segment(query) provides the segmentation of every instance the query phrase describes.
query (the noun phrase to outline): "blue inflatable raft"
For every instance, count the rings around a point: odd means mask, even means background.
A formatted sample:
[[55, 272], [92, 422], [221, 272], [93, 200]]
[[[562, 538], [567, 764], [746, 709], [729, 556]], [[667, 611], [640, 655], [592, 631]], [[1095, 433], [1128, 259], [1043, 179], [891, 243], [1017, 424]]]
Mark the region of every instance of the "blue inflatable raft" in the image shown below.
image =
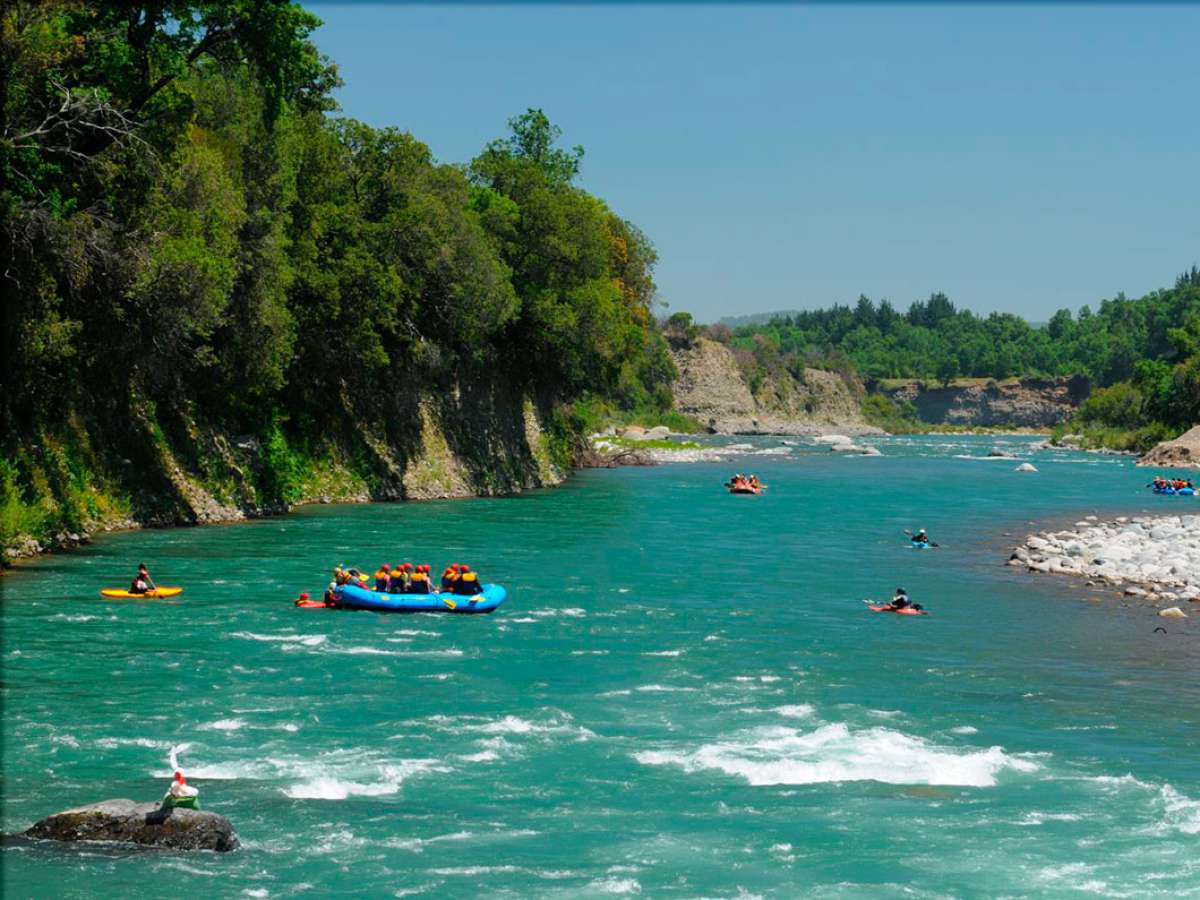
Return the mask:
[[1195, 489], [1186, 487], [1181, 489], [1169, 488], [1154, 488], [1152, 492], [1159, 494], [1181, 496], [1191, 496], [1195, 495]]
[[413, 594], [395, 594], [373, 591], [349, 585], [334, 589], [340, 607], [381, 612], [434, 612], [468, 614], [490, 613], [506, 600], [507, 590], [498, 584], [483, 584], [481, 593], [476, 595], [460, 595], [449, 593]]

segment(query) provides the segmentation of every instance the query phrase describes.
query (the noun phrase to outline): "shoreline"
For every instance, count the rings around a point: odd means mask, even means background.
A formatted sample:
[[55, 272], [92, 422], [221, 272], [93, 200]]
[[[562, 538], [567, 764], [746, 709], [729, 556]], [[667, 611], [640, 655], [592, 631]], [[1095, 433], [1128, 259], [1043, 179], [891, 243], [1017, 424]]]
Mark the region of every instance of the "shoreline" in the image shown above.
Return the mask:
[[1193, 508], [1181, 509], [1174, 514], [1123, 515], [1104, 520], [1091, 515], [1065, 529], [1030, 533], [1014, 548], [1007, 564], [1037, 574], [1064, 575], [1086, 580], [1087, 585], [1120, 589], [1125, 596], [1148, 600], [1157, 604], [1200, 603], [1200, 502]]

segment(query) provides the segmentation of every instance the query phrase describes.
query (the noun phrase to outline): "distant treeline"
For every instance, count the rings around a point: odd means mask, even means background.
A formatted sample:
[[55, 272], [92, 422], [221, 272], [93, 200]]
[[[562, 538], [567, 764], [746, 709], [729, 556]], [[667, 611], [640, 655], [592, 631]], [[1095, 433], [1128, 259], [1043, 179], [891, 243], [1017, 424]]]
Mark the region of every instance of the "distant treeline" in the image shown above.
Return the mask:
[[335, 66], [309, 41], [319, 19], [285, 0], [124, 3], [5, 3], [0, 11], [0, 254], [3, 289], [3, 390], [0, 405], [0, 504], [55, 495], [60, 510], [91, 476], [70, 448], [77, 438], [217, 423], [227, 431], [302, 442], [352, 426], [382, 441], [413, 426], [374, 400], [469, 382], [506, 385], [552, 408], [585, 396], [625, 409], [667, 409], [674, 368], [651, 314], [656, 253], [643, 232], [576, 184], [584, 150], [558, 147], [559, 131], [540, 110], [529, 110], [466, 165], [442, 164], [412, 134], [337, 117], [331, 91], [340, 84]]
[[[857, 372], [863, 379], [912, 378], [946, 385], [961, 377], [1002, 380], [1013, 377], [1083, 376], [1095, 390], [1076, 415], [1075, 425], [1092, 431], [1095, 441], [1131, 448], [1143, 447], [1200, 421], [1200, 271], [1195, 267], [1178, 277], [1173, 288], [1156, 291], [1136, 300], [1120, 295], [1073, 315], [1066, 309], [1056, 312], [1047, 324], [1034, 327], [1018, 316], [1001, 312], [983, 316], [958, 308], [941, 292], [900, 312], [886, 300], [876, 303], [864, 296], [855, 305], [800, 312], [732, 329], [723, 323], [706, 328], [708, 335], [729, 344], [753, 384], [766, 373], [786, 369], [799, 376], [805, 366]], [[670, 319], [668, 334], [682, 335], [699, 330], [684, 312]]]

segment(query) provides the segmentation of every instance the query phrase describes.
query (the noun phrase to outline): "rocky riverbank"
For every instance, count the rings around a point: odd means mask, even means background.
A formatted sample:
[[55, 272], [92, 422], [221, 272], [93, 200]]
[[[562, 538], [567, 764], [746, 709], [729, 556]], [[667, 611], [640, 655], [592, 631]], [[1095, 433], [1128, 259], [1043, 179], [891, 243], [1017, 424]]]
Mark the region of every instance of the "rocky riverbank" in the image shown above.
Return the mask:
[[1075, 523], [1075, 529], [1031, 534], [1013, 552], [1008, 565], [1027, 568], [1031, 572], [1074, 576], [1088, 579], [1090, 584], [1120, 588], [1126, 596], [1141, 597], [1160, 603], [1200, 602], [1200, 500], [1194, 514], [1153, 517], [1119, 517], [1113, 521], [1099, 522], [1094, 517]]

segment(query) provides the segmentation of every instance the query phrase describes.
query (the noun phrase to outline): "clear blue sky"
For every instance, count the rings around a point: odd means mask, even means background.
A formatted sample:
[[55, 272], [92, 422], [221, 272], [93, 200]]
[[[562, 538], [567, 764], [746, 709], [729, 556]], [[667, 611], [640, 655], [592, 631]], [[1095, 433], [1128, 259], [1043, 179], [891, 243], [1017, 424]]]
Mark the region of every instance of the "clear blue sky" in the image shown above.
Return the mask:
[[1132, 297], [1165, 285], [1200, 256], [1200, 6], [1007, 6], [423, 5], [310, 4], [326, 23], [316, 41], [340, 66], [346, 85], [339, 96], [346, 115], [411, 131], [445, 162], [467, 161], [526, 107], [541, 107], [564, 131], [564, 142], [587, 149], [581, 183], [649, 233], [661, 255], [657, 279], [662, 300], [705, 321], [732, 314], [853, 302], [861, 292], [903, 306], [938, 289], [975, 311], [1007, 310], [1035, 320], [1124, 291]]

